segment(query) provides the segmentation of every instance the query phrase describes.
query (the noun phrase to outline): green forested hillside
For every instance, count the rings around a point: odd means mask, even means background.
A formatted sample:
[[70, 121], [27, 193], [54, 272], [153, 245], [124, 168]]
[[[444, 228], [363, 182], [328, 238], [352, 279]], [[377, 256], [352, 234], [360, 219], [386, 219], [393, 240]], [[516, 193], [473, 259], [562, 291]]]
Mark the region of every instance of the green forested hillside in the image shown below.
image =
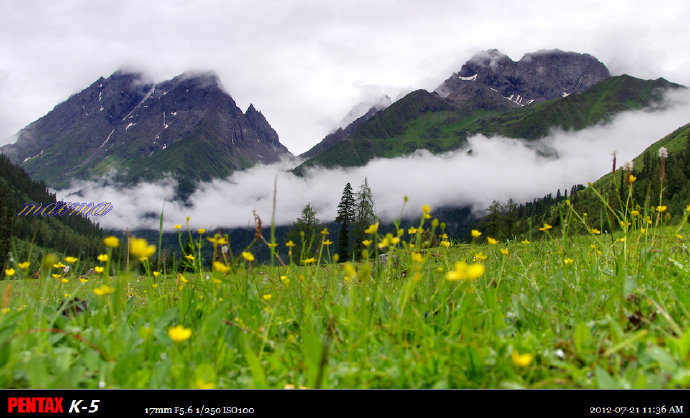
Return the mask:
[[[621, 229], [616, 216], [609, 211], [603, 209], [602, 198], [607, 202], [616, 214], [630, 213], [634, 210], [638, 212], [641, 219], [656, 222], [658, 205], [667, 207], [659, 216], [660, 221], [672, 222], [681, 218], [686, 208], [690, 203], [690, 124], [687, 124], [653, 144], [633, 160], [632, 171], [628, 172], [625, 168], [618, 168], [615, 173], [610, 173], [595, 181], [588, 188], [578, 184], [568, 192], [552, 194], [523, 204], [494, 202], [488, 215], [476, 225], [491, 234], [504, 238], [513, 238], [522, 239], [535, 233], [546, 223], [556, 228], [562, 227], [568, 221], [564, 217], [568, 210], [568, 201], [579, 214], [587, 213], [588, 225], [603, 232]], [[662, 182], [661, 170], [662, 162], [658, 152], [663, 146], [668, 150], [668, 156], [664, 162], [664, 174]], [[571, 233], [586, 232], [581, 225], [571, 229]], [[625, 174], [631, 174], [636, 178], [629, 186]]]
[[[77, 257], [82, 256], [95, 257], [101, 249], [103, 233], [99, 227], [83, 216], [16, 216], [26, 202], [52, 203], [56, 201], [56, 196], [49, 192], [45, 183], [32, 180], [23, 169], [11, 163], [6, 156], [0, 154], [0, 230], [11, 232], [12, 242], [5, 242], [8, 251], [14, 245], [17, 251], [13, 253], [22, 259], [14, 262], [26, 260], [31, 243], [45, 249], [62, 253]], [[0, 251], [0, 267], [4, 267], [8, 261], [6, 257], [7, 251]]]

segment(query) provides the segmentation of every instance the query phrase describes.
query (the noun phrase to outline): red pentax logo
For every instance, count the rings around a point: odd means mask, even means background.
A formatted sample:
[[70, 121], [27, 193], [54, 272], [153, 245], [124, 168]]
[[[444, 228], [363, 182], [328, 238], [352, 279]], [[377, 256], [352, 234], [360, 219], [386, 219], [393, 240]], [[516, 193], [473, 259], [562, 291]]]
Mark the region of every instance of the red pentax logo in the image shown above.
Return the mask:
[[63, 402], [63, 398], [49, 397], [8, 397], [8, 413], [64, 413], [62, 404]]

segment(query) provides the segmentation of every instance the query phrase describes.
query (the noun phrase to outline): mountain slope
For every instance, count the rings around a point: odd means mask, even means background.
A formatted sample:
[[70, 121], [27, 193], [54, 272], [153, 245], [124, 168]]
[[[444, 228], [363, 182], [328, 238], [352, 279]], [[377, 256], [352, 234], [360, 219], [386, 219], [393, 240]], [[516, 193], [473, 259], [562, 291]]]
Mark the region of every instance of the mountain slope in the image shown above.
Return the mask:
[[[80, 216], [16, 216], [22, 209], [25, 203], [34, 202], [45, 204], [56, 202], [56, 197], [48, 191], [45, 183], [32, 180], [22, 168], [12, 163], [6, 156], [0, 155], [0, 189], [4, 189], [5, 194], [0, 203], [2, 207], [6, 207], [11, 215], [12, 235], [15, 239], [14, 243], [20, 254], [14, 254], [25, 261], [30, 242], [43, 248], [61, 252], [74, 256], [84, 256], [95, 257], [103, 248], [102, 239], [104, 235], [101, 229], [87, 218]], [[34, 266], [38, 267], [38, 263], [33, 263], [32, 270]], [[0, 268], [3, 263], [0, 259]]]
[[461, 105], [420, 89], [412, 93], [380, 112], [353, 131], [350, 135], [325, 151], [304, 162], [293, 171], [299, 175], [312, 166], [360, 166], [374, 158], [391, 158], [411, 153], [417, 149], [426, 149], [436, 153], [457, 149], [465, 145], [468, 137], [475, 134], [500, 135], [514, 138], [537, 139], [547, 135], [552, 128], [558, 127], [568, 130], [578, 130], [597, 123], [606, 122], [619, 112], [652, 106], [661, 100], [665, 90], [682, 87], [663, 79], [643, 80], [626, 75], [608, 78], [579, 95], [572, 94], [562, 98], [501, 110], [490, 109], [476, 104], [483, 98], [475, 98], [472, 107], [466, 102]]
[[[579, 185], [572, 186], [570, 194], [558, 191], [555, 196], [551, 194], [519, 205], [494, 203], [490, 214], [481, 219], [475, 226], [488, 234], [506, 239], [521, 238], [540, 235], [539, 229], [545, 222], [557, 229], [562, 225], [562, 216], [569, 211], [568, 202], [580, 215], [587, 213], [587, 225], [603, 232], [621, 229], [618, 221], [611, 215], [593, 189], [603, 196], [617, 214], [625, 213], [629, 189], [626, 179], [626, 168], [620, 167], [613, 173], [608, 173], [592, 183], [589, 188]], [[681, 219], [690, 201], [690, 122], [650, 145], [646, 150], [632, 160], [632, 173], [637, 179], [632, 184], [632, 202], [627, 205], [627, 211], [631, 221], [639, 222], [634, 228], [646, 228], [645, 216], [656, 222], [656, 213], [653, 208], [661, 204], [668, 207], [663, 216], [669, 215], [671, 221]], [[668, 148], [668, 158], [664, 161], [665, 168], [663, 184], [663, 193], [660, 194], [661, 161], [658, 152], [661, 147]], [[589, 233], [579, 221], [570, 226], [570, 233]], [[630, 214], [634, 209], [640, 213], [639, 218]]]
[[[258, 162], [271, 163], [291, 153], [279, 142], [277, 134], [263, 116], [252, 104], [244, 114], [224, 89], [215, 73], [186, 73], [155, 85], [145, 80], [141, 74], [116, 72], [107, 79], [102, 78], [57, 106], [49, 113], [19, 132], [17, 143], [2, 147], [0, 151], [21, 164], [33, 178], [41, 178], [54, 187], [67, 186], [72, 179], [91, 179], [104, 175], [113, 170], [117, 171], [116, 182], [129, 183], [142, 179], [157, 179], [169, 173], [177, 178], [194, 181], [224, 176]], [[200, 160], [192, 155], [202, 150], [205, 158]]]

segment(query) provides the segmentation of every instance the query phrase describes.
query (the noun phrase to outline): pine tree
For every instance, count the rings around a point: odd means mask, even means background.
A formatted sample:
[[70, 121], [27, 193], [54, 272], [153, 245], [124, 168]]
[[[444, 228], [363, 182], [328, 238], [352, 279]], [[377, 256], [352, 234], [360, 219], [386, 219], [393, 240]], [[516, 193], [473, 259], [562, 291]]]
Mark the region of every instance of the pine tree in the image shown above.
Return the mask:
[[351, 225], [355, 219], [355, 203], [350, 183], [348, 182], [345, 187], [338, 208], [337, 216], [335, 222], [340, 224], [341, 226], [338, 242], [338, 254], [339, 260], [344, 261], [349, 260], [349, 230]]
[[369, 226], [377, 221], [374, 209], [373, 195], [366, 178], [365, 179], [356, 195], [355, 226], [353, 251], [355, 258], [359, 258], [364, 247], [362, 243], [367, 238], [365, 231]]
[[292, 228], [288, 234], [288, 239], [294, 242], [297, 245], [294, 247], [296, 260], [302, 261], [310, 257], [315, 249], [312, 248], [314, 240], [318, 230], [320, 221], [316, 216], [316, 213], [309, 202], [304, 208], [301, 215], [293, 225]]

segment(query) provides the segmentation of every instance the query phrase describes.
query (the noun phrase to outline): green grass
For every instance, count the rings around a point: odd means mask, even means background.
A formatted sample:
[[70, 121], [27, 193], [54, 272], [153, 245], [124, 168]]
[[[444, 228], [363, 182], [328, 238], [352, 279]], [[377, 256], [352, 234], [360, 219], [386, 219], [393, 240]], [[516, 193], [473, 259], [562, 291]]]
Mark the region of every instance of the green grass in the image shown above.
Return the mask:
[[[138, 273], [139, 261], [132, 255], [128, 272], [122, 243], [111, 255], [110, 264], [89, 260], [77, 260], [70, 272], [101, 264], [107, 269], [83, 282], [73, 273], [62, 274], [67, 282], [52, 277], [56, 260], [45, 260], [41, 279], [26, 279], [22, 270], [2, 283], [2, 312], [0, 316], [0, 386], [7, 388], [279, 388], [291, 387], [328, 388], [688, 388], [690, 384], [690, 257], [687, 252], [687, 214], [677, 226], [663, 226], [663, 218], [650, 226], [637, 216], [627, 231], [616, 236], [592, 235], [569, 237], [567, 231], [547, 230], [530, 242], [501, 242], [491, 246], [483, 235], [473, 242], [427, 248], [421, 234], [404, 230], [400, 241], [371, 233], [370, 262], [336, 264], [330, 261], [330, 247], [322, 246], [319, 258], [308, 266], [293, 264], [282, 242], [277, 251], [288, 266], [258, 266], [240, 256], [223, 263], [231, 269], [224, 273], [203, 268], [183, 273], [184, 280], [174, 271], [161, 274]], [[483, 274], [475, 280], [448, 281], [447, 272], [456, 270], [457, 261], [483, 265]], [[86, 312], [67, 317], [58, 312], [59, 301], [77, 297], [89, 303]], [[175, 342], [168, 331], [179, 324], [192, 332], [188, 339]], [[372, 263], [383, 240], [392, 254], [386, 262]], [[214, 251], [211, 244], [194, 231], [198, 254]], [[108, 285], [114, 293], [98, 296], [93, 290]], [[570, 211], [568, 218], [575, 223], [579, 214]], [[422, 217], [421, 226], [436, 232]]]

